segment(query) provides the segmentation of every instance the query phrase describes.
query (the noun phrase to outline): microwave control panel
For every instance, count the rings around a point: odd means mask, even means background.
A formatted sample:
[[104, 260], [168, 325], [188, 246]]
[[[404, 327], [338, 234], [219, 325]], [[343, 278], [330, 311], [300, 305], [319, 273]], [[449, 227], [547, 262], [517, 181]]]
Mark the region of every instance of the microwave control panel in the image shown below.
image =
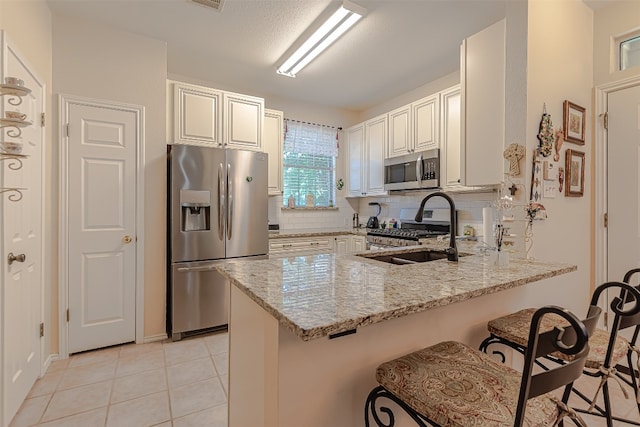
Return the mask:
[[439, 178], [439, 158], [427, 158], [423, 160], [423, 175], [422, 180], [431, 180]]

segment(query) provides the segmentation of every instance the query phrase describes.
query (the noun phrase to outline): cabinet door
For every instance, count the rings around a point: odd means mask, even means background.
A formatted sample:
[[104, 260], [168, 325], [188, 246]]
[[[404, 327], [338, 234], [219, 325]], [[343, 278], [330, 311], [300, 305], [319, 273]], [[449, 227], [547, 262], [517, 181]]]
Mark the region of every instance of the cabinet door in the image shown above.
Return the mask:
[[351, 252], [354, 253], [358, 252], [362, 252], [366, 250], [366, 238], [363, 236], [351, 236]]
[[350, 249], [349, 240], [350, 242], [350, 236], [338, 236], [334, 238], [334, 252], [337, 254], [347, 254], [351, 252]]
[[439, 147], [439, 112], [440, 94], [435, 94], [412, 103], [414, 144], [415, 143], [414, 151], [418, 152]]
[[174, 83], [174, 130], [173, 143], [213, 145], [217, 146], [221, 145], [221, 108], [222, 92], [203, 87]]
[[505, 19], [462, 41], [461, 54], [461, 91], [462, 111], [461, 121], [462, 125], [461, 144], [462, 153], [461, 176], [462, 185], [470, 186], [486, 186], [499, 184], [504, 178], [504, 162], [503, 158], [505, 126], [505, 68], [506, 64]]
[[461, 94], [459, 85], [442, 92], [442, 124], [441, 128], [442, 132], [441, 167], [441, 185], [445, 187], [456, 187], [460, 186], [460, 166], [461, 162], [460, 153], [460, 102]]
[[360, 197], [364, 195], [363, 180], [362, 180], [365, 169], [362, 162], [364, 149], [364, 127], [363, 123], [347, 129], [347, 138], [348, 150], [347, 155], [348, 181], [348, 196], [353, 197]]
[[369, 196], [386, 194], [384, 188], [384, 162], [387, 139], [387, 115], [382, 115], [366, 122], [365, 127], [365, 158], [364, 160], [366, 173], [365, 174], [365, 195]]
[[264, 100], [260, 98], [224, 92], [224, 107], [223, 116], [225, 125], [223, 128], [223, 141], [224, 145], [230, 148], [248, 149], [259, 151], [262, 147], [262, 143], [264, 112]]
[[411, 120], [411, 106], [408, 105], [397, 109], [388, 113], [389, 132], [388, 151], [388, 158], [407, 154], [413, 151], [414, 147], [413, 140]]
[[283, 160], [283, 114], [281, 111], [269, 110], [265, 110], [263, 137], [263, 149], [268, 155], [268, 195], [278, 195], [282, 194], [283, 186], [282, 188], [283, 172], [282, 168]]

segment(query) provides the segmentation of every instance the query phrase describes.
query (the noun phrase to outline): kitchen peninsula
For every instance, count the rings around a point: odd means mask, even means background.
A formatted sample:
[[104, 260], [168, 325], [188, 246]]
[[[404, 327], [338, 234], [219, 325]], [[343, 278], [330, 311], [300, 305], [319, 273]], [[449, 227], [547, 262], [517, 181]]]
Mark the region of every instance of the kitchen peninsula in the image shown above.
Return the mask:
[[[487, 320], [508, 310], [504, 298], [515, 298], [512, 290], [525, 284], [576, 271], [576, 266], [552, 262], [512, 259], [507, 267], [498, 268], [489, 264], [489, 256], [466, 253], [463, 245], [459, 262], [450, 262], [445, 259], [409, 265], [395, 265], [359, 256], [324, 254], [286, 257], [250, 262], [229, 262], [217, 268], [231, 280], [229, 394], [229, 427], [257, 426], [306, 427], [363, 425], [363, 407], [366, 396], [375, 383], [375, 369], [381, 362], [448, 338], [474, 344], [474, 335], [482, 335]], [[415, 248], [392, 250], [396, 254], [425, 249]]]

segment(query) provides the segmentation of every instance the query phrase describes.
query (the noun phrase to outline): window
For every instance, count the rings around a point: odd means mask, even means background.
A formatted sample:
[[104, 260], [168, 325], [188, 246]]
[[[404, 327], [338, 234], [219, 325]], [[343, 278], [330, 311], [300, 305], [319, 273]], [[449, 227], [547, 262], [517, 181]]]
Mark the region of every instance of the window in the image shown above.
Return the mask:
[[640, 33], [636, 32], [619, 39], [619, 70], [625, 70], [640, 65]]
[[335, 198], [335, 173], [337, 153], [337, 132], [336, 128], [285, 119], [285, 131], [283, 155], [284, 177], [283, 176], [284, 185], [283, 202], [284, 206], [288, 206], [289, 197], [293, 197], [295, 207], [304, 207], [309, 195], [313, 196], [315, 206], [324, 207], [333, 206]]

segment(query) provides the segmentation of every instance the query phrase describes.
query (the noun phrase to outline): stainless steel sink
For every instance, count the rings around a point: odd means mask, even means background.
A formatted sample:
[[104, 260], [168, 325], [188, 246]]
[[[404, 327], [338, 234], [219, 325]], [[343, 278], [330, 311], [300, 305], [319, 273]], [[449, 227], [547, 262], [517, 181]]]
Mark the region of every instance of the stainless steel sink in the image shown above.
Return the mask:
[[[443, 259], [447, 259], [447, 252], [440, 250], [425, 249], [423, 250], [393, 254], [381, 255], [376, 256], [370, 253], [360, 254], [356, 255], [366, 258], [388, 263], [399, 265], [413, 264], [426, 262]], [[459, 256], [465, 256], [468, 254], [459, 254]]]

